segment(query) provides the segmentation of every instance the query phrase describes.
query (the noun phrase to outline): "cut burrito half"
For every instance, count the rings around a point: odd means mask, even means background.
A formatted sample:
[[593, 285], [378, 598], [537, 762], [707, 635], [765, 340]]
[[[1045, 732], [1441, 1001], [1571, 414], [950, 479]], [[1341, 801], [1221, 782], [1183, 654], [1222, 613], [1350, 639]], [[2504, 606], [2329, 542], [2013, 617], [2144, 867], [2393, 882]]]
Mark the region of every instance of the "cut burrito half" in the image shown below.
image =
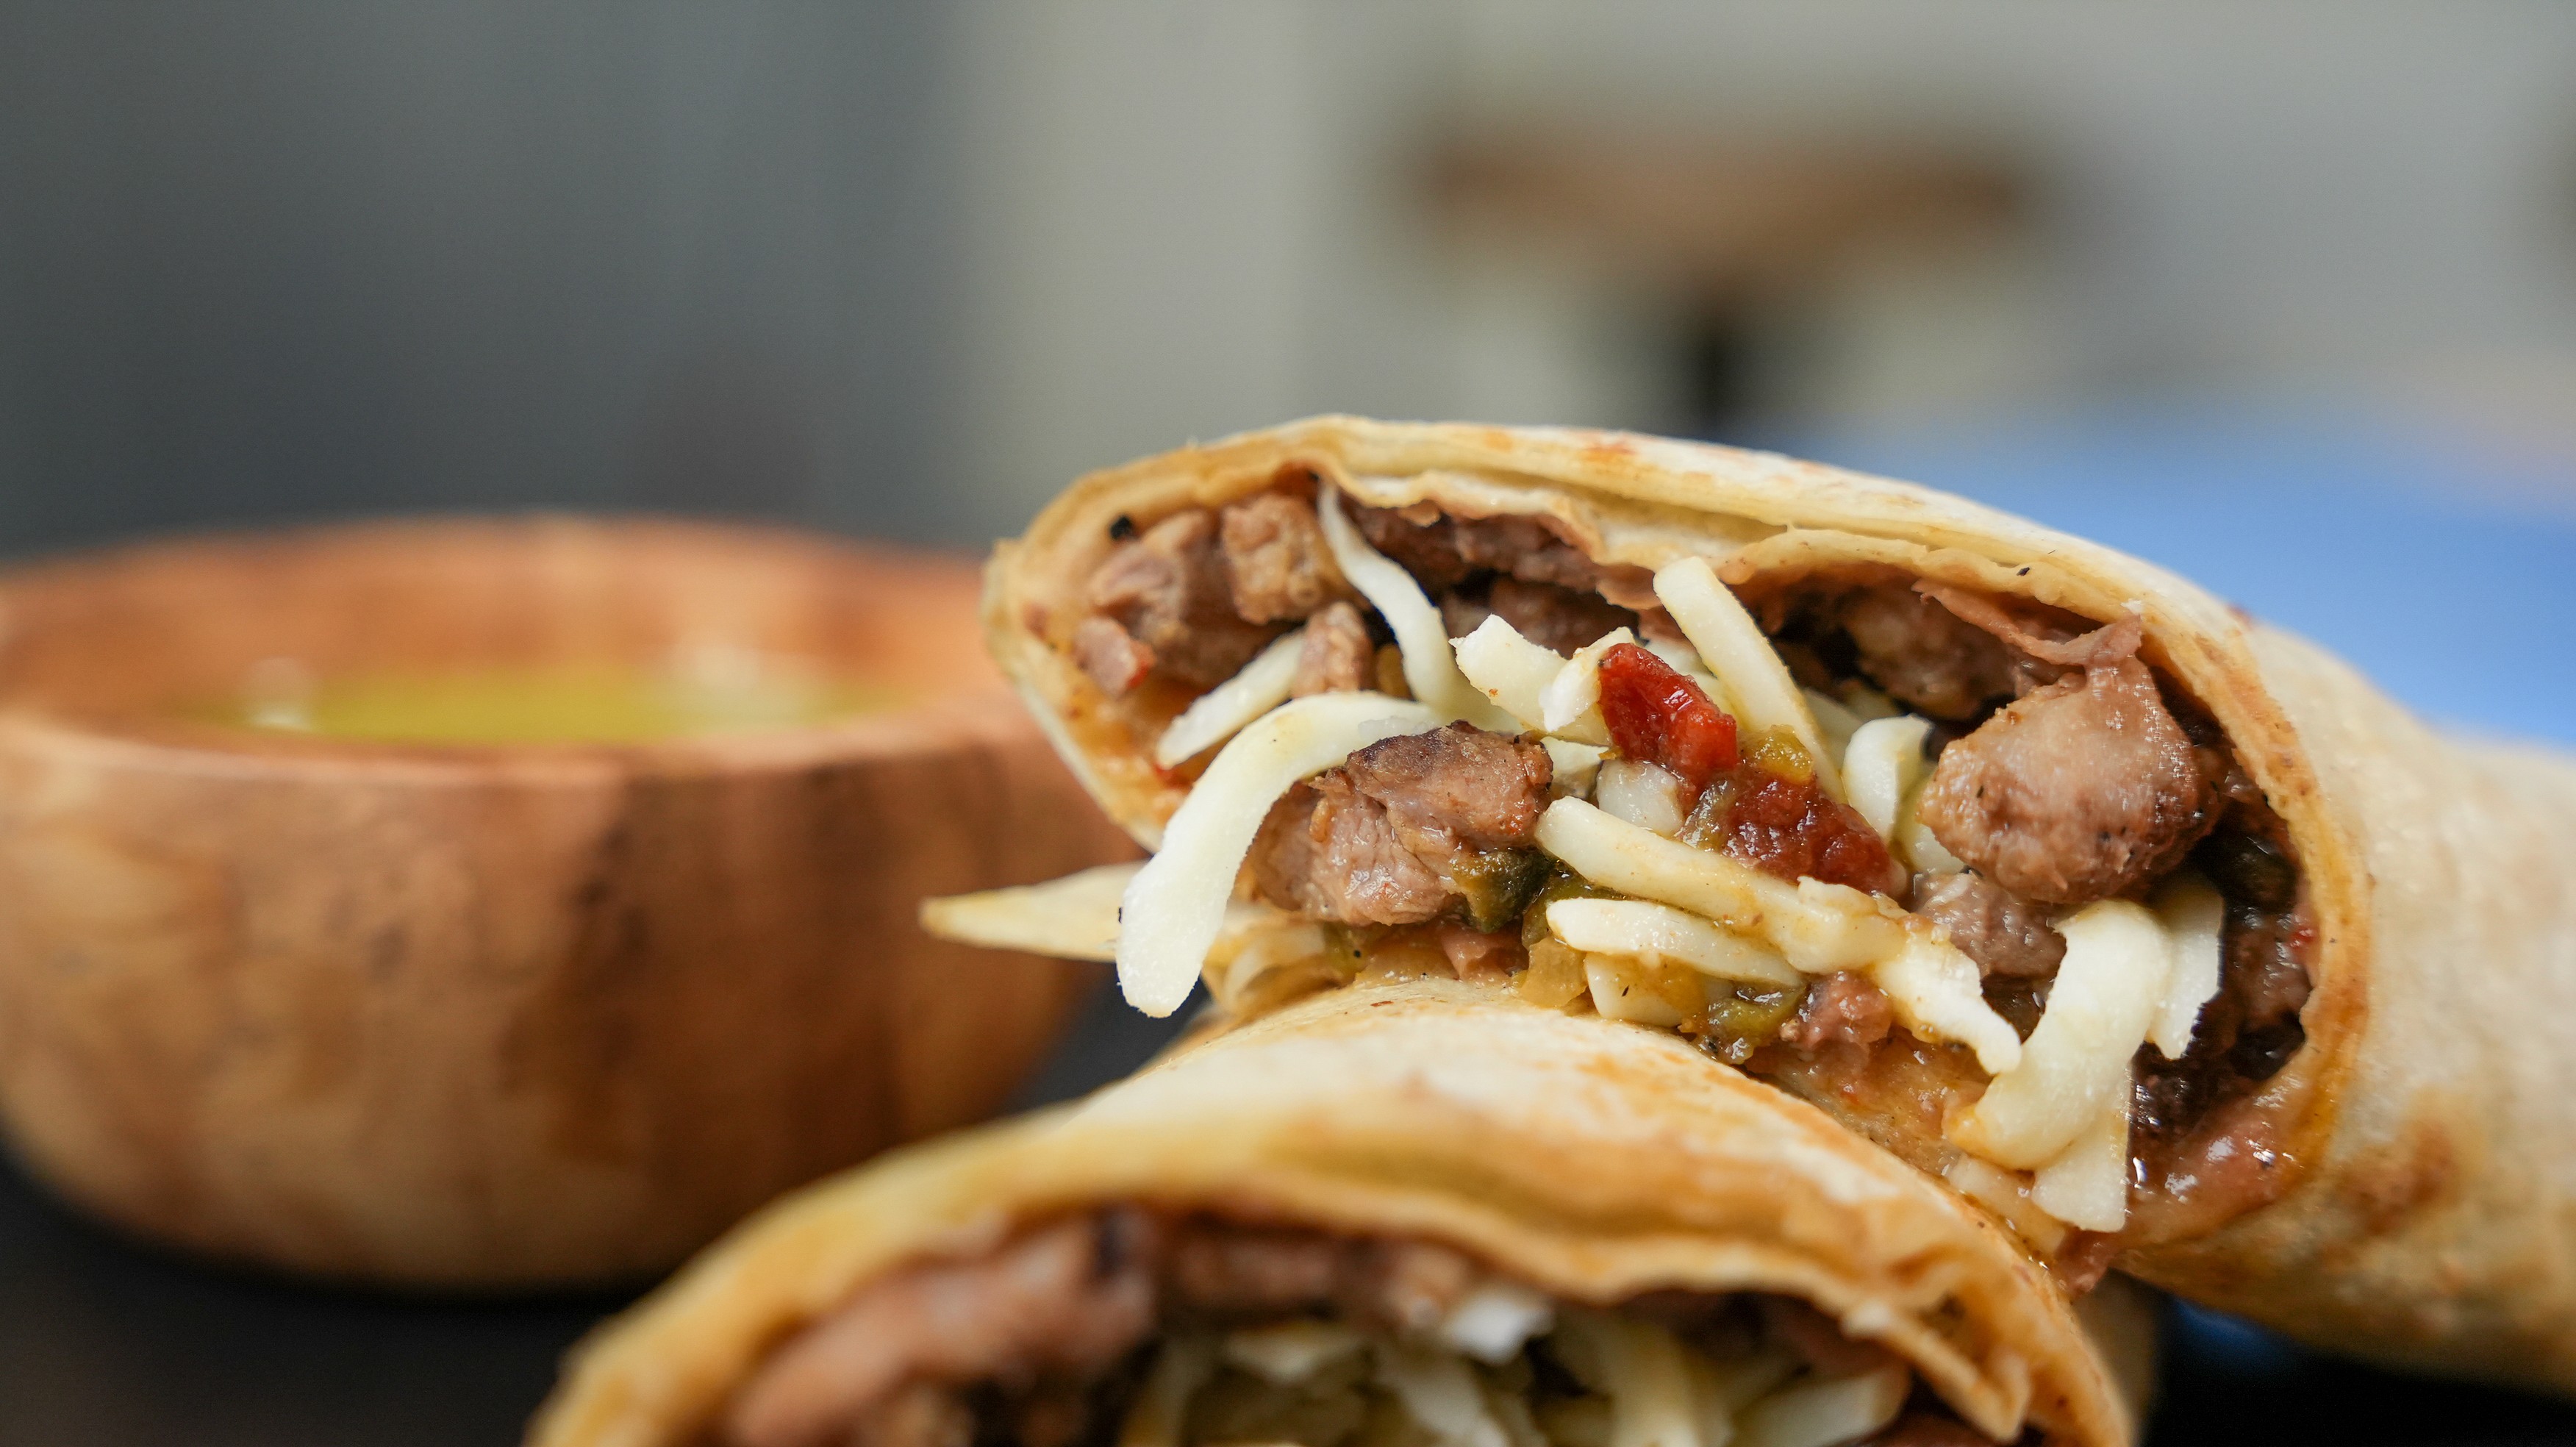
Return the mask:
[[2437, 737], [2333, 659], [2147, 564], [1945, 494], [1772, 456], [1626, 435], [1324, 418], [1148, 459], [1081, 480], [993, 561], [988, 640], [1099, 801], [1157, 855], [1136, 873], [933, 906], [935, 929], [1115, 959], [1126, 997], [1150, 1014], [1173, 1011], [1202, 977], [1239, 1014], [1353, 979], [1439, 974], [1673, 1033], [1801, 1098], [1990, 1209], [2079, 1288], [2114, 1261], [2156, 1283], [2323, 1343], [2414, 1365], [2576, 1388], [2576, 769], [2563, 759]]
[[1083, 1102], [911, 1151], [794, 1197], [752, 1221], [583, 1348], [530, 1435], [534, 1447], [1048, 1447], [1292, 1443], [1328, 1447], [1965, 1447], [1980, 1443], [2130, 1443], [2153, 1342], [2141, 1300], [2104, 1297], [2078, 1311], [2050, 1277], [1975, 1210], [1809, 1109], [1700, 1056], [1683, 1043], [1446, 984], [1321, 995], [1179, 1054]]

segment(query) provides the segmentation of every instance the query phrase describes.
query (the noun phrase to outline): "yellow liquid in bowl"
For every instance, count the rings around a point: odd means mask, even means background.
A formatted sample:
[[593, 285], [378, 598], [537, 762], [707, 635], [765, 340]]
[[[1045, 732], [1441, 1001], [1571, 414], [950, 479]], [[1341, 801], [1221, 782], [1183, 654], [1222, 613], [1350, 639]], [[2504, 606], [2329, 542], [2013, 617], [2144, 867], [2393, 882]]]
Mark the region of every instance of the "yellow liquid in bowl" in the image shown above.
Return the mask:
[[826, 725], [905, 705], [914, 695], [894, 686], [795, 674], [767, 674], [710, 681], [618, 668], [559, 668], [446, 673], [358, 675], [320, 680], [307, 687], [255, 687], [247, 698], [196, 715], [235, 726], [346, 739], [436, 745], [609, 744]]

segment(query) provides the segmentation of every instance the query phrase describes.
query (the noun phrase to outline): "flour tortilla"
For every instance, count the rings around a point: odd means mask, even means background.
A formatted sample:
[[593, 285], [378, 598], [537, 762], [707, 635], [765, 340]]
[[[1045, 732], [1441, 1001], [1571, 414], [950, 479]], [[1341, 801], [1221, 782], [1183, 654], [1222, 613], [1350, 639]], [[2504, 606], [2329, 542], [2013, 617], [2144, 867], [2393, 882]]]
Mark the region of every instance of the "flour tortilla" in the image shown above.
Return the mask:
[[973, 1256], [1028, 1222], [1122, 1201], [1443, 1242], [1560, 1297], [1609, 1304], [1649, 1290], [1760, 1291], [1800, 1298], [1899, 1354], [1960, 1417], [2002, 1441], [2032, 1424], [2050, 1444], [2132, 1443], [2152, 1352], [2150, 1318], [2136, 1298], [2111, 1297], [2078, 1313], [2052, 1279], [1979, 1212], [1806, 1106], [1750, 1081], [1663, 1033], [1526, 1006], [1446, 982], [1331, 992], [1189, 1046], [1088, 1100], [902, 1152], [781, 1202], [722, 1241], [655, 1295], [582, 1346], [530, 1434], [533, 1447], [659, 1447], [694, 1442], [773, 1347], [881, 1273], [929, 1257]]
[[[1303, 466], [1370, 504], [1430, 502], [1455, 515], [1538, 514], [1599, 562], [1654, 568], [1688, 555], [1709, 557], [1731, 584], [1756, 589], [1839, 563], [1888, 563], [1921, 577], [2052, 604], [2101, 621], [2140, 609], [2146, 660], [2180, 682], [2224, 728], [2294, 842], [2318, 928], [2304, 1049], [2264, 1087], [2259, 1106], [2290, 1122], [2276, 1168], [2286, 1181], [2274, 1204], [2122, 1257], [2123, 1270], [2311, 1342], [2404, 1366], [2576, 1392], [2576, 763], [2556, 754], [2475, 744], [2436, 735], [2314, 644], [2256, 622], [2170, 572], [1944, 493], [1771, 455], [1615, 433], [1379, 422], [1329, 416], [1165, 454], [1083, 478], [995, 556], [986, 594], [989, 644], [1105, 809], [1149, 847], [1184, 792], [1064, 650], [1116, 517], [1147, 524], [1182, 507], [1222, 505]], [[2402, 577], [2355, 581], [2355, 586], [2404, 587]]]

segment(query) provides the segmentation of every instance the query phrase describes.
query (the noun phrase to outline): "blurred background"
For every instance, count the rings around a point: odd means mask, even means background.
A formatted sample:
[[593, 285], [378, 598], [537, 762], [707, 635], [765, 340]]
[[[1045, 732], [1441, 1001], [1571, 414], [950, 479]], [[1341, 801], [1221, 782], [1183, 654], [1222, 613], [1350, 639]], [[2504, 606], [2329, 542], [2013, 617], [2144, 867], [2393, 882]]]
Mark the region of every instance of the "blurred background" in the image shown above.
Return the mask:
[[[2561, 520], [2576, 508], [2576, 8], [2534, 0], [2122, 4], [1437, 0], [1415, 3], [680, 5], [12, 4], [0, 5], [0, 557], [179, 527], [438, 508], [655, 509], [747, 515], [979, 548], [1087, 467], [1317, 410], [1630, 426], [1785, 447], [1971, 490], [2153, 553], [2347, 649], [2407, 619], [2350, 627], [2278, 566], [2311, 537], [2150, 516], [2157, 493], [2365, 498], [2394, 518], [2420, 501]], [[2549, 732], [2553, 711], [2388, 649], [2400, 692], [2461, 721]]]
[[2576, 416], [2576, 11], [2552, 3], [1805, 3], [1037, 4], [249, 4], [0, 6], [0, 550], [15, 554], [177, 525], [454, 506], [636, 507], [759, 514], [957, 545], [1011, 531], [1072, 473], [1178, 442], [1319, 410], [1597, 423], [1781, 441], [2223, 399], [2438, 426], [2565, 482]]
[[[2540, 0], [2106, 0], [1183, 3], [1179, 0], [844, 4], [0, 4], [0, 560], [178, 529], [439, 509], [648, 510], [758, 517], [970, 550], [1012, 530], [1077, 472], [1182, 442], [1318, 411], [1635, 427], [1781, 448], [1954, 487], [2130, 547], [2328, 641], [2446, 722], [2576, 742], [2576, 687], [2552, 675], [2576, 601], [2576, 7]], [[199, 1440], [305, 1440], [283, 1421], [413, 1423], [378, 1440], [502, 1440], [589, 1307], [511, 1320], [303, 1301], [125, 1256], [18, 1195], [0, 1196], [6, 1387], [41, 1383], [59, 1422], [192, 1420]], [[1105, 1015], [1094, 1054], [1059, 1063], [1033, 1095], [1066, 1094], [1152, 1044]], [[278, 1333], [300, 1376], [192, 1354], [198, 1333]], [[2350, 1375], [2328, 1377], [2353, 1426], [2403, 1422], [2397, 1398]]]

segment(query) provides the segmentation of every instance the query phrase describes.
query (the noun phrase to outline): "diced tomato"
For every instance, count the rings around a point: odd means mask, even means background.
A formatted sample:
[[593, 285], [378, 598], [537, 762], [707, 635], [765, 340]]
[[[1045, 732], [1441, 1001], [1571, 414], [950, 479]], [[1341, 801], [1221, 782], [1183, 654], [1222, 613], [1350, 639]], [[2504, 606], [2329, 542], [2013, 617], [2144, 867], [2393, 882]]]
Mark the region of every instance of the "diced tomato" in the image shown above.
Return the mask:
[[1697, 684], [1642, 646], [1622, 643], [1605, 652], [1599, 665], [1600, 706], [1614, 745], [1626, 757], [1656, 763], [1683, 781], [1689, 801], [1694, 801], [1712, 778], [1734, 767], [1738, 759], [1736, 719], [1717, 707]]
[[1614, 744], [1627, 757], [1656, 763], [1683, 781], [1688, 809], [1711, 783], [1723, 779], [1728, 783], [1714, 847], [1785, 880], [1811, 877], [1868, 891], [1895, 892], [1904, 881], [1883, 841], [1857, 811], [1826, 796], [1807, 768], [1790, 769], [1780, 747], [1765, 746], [1749, 756], [1739, 751], [1737, 721], [1715, 705], [1697, 684], [1642, 646], [1624, 643], [1605, 652], [1600, 663], [1601, 710]]
[[1721, 851], [1785, 880], [1810, 877], [1871, 892], [1896, 893], [1903, 879], [1881, 837], [1853, 808], [1830, 799], [1811, 777], [1801, 779], [1775, 774], [1750, 761], [1734, 771], [1732, 792], [1724, 821]]

